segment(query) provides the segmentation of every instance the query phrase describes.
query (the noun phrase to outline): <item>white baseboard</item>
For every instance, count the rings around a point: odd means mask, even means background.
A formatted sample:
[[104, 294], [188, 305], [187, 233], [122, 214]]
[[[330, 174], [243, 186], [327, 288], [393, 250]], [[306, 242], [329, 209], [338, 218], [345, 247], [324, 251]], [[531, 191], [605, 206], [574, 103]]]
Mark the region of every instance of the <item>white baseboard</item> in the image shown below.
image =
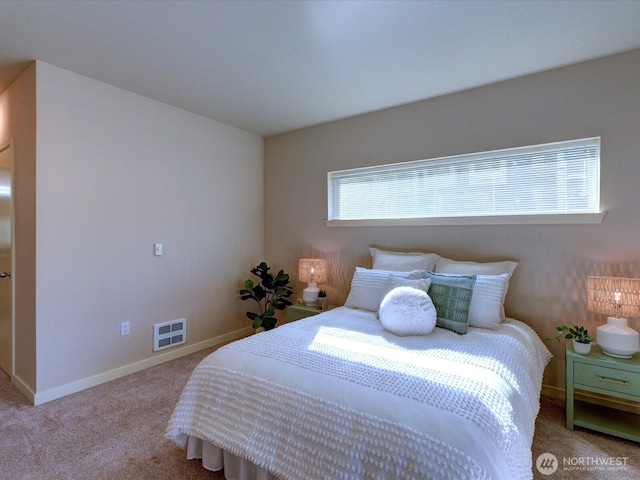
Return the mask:
[[253, 328], [244, 328], [208, 340], [163, 352], [152, 357], [89, 377], [82, 379], [41, 392], [34, 393], [28, 386], [14, 377], [12, 381], [16, 386], [34, 405], [38, 405], [105, 383], [146, 369], [196, 352], [208, 348], [221, 345], [247, 336], [253, 332]]
[[17, 375], [11, 375], [11, 383], [28, 399], [30, 403], [35, 404], [35, 394], [31, 388]]

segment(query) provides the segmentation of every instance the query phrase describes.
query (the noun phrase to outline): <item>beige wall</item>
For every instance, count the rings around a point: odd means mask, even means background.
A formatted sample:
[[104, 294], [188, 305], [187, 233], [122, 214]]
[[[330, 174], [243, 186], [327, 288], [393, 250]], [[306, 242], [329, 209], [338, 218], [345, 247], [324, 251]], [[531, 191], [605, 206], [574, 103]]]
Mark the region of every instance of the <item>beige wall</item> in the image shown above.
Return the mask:
[[[35, 311], [36, 333], [31, 338], [37, 347], [36, 379], [24, 378], [36, 404], [139, 369], [173, 355], [243, 334], [248, 324], [237, 291], [250, 268], [263, 257], [263, 138], [43, 63], [35, 63], [37, 107], [37, 170], [35, 174]], [[188, 322], [187, 347], [153, 353], [153, 324], [185, 317]], [[164, 257], [153, 257], [153, 243], [164, 243]], [[124, 321], [130, 322], [130, 335], [121, 338], [119, 325]]]
[[[640, 50], [589, 62], [267, 138], [265, 142], [265, 257], [285, 266], [295, 279], [297, 258], [312, 255], [328, 258], [331, 270], [329, 290], [330, 302], [344, 303], [354, 266], [370, 266], [368, 246], [429, 251], [460, 260], [488, 261], [508, 258], [519, 261], [506, 301], [507, 313], [532, 325], [542, 338], [552, 335], [556, 324], [582, 322], [595, 332], [595, 327], [606, 319], [587, 312], [584, 304], [587, 275], [609, 274], [640, 277], [640, 191], [637, 184], [640, 177]], [[588, 137], [601, 136], [601, 203], [608, 213], [601, 225], [550, 225], [327, 228], [322, 220], [326, 218], [326, 172], [333, 170], [429, 158]], [[564, 345], [550, 345], [555, 357], [544, 376], [548, 394], [559, 394], [563, 385]], [[630, 323], [640, 330], [637, 318]]]

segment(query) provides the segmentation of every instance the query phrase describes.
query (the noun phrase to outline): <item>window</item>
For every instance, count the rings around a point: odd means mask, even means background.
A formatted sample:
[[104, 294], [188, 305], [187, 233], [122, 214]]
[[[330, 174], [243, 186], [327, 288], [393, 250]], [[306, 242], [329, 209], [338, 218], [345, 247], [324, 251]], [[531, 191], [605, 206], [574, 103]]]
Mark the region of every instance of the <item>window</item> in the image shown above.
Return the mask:
[[588, 223], [601, 222], [604, 214], [600, 212], [599, 193], [600, 138], [577, 140], [426, 160], [338, 171], [328, 173], [328, 226], [354, 225], [421, 224], [542, 223]]

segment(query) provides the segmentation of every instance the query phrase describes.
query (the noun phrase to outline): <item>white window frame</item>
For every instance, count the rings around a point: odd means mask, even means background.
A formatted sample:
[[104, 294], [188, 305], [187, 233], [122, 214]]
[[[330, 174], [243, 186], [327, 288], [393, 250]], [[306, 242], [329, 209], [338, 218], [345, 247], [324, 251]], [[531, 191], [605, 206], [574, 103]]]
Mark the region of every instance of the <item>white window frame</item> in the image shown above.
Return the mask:
[[[517, 224], [570, 224], [601, 223], [606, 212], [600, 210], [600, 136], [582, 139], [490, 151], [478, 153], [360, 168], [328, 172], [327, 177], [327, 197], [328, 213], [326, 225], [330, 227], [361, 226], [409, 226], [432, 225], [486, 225]], [[589, 177], [589, 184], [595, 193], [588, 211], [575, 212], [571, 211], [556, 213], [512, 213], [506, 214], [472, 213], [468, 216], [464, 215], [448, 216], [444, 214], [414, 218], [368, 218], [346, 219], [335, 218], [333, 201], [337, 201], [333, 196], [334, 182], [346, 176], [359, 176], [365, 179], [367, 175], [384, 174], [390, 172], [415, 168], [428, 170], [450, 165], [468, 166], [469, 184], [483, 183], [479, 177], [474, 181], [474, 163], [483, 162], [495, 162], [492, 179], [506, 178], [503, 159], [511, 159], [515, 156], [529, 155], [534, 156], [549, 152], [572, 148], [586, 146], [595, 150], [595, 162], [591, 169], [593, 176]], [[476, 171], [475, 175], [483, 175]]]

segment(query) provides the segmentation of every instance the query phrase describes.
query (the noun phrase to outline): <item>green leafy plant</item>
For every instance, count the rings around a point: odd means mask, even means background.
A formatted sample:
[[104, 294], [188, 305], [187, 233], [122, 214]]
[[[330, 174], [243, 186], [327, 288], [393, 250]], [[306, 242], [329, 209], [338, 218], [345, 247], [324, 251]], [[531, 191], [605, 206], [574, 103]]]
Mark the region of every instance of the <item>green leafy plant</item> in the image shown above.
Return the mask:
[[275, 328], [277, 321], [275, 314], [277, 310], [283, 310], [292, 303], [288, 299], [293, 293], [290, 283], [289, 275], [282, 270], [275, 274], [270, 273], [270, 268], [264, 261], [249, 271], [260, 279], [256, 284], [253, 280], [249, 279], [244, 282], [244, 288], [239, 291], [242, 300], [251, 300], [257, 303], [259, 309], [259, 313], [251, 312], [247, 312], [246, 315], [253, 323], [253, 328], [256, 329], [263, 327], [266, 331]]
[[325, 290], [320, 290], [318, 294], [318, 297], [323, 298], [321, 297], [326, 297], [327, 295]]
[[547, 338], [548, 341], [555, 340], [559, 342], [561, 338], [570, 339], [574, 339], [577, 343], [590, 344], [594, 339], [588, 334], [588, 330], [581, 326], [575, 325], [571, 327], [563, 325], [556, 327], [557, 333], [553, 339]]

